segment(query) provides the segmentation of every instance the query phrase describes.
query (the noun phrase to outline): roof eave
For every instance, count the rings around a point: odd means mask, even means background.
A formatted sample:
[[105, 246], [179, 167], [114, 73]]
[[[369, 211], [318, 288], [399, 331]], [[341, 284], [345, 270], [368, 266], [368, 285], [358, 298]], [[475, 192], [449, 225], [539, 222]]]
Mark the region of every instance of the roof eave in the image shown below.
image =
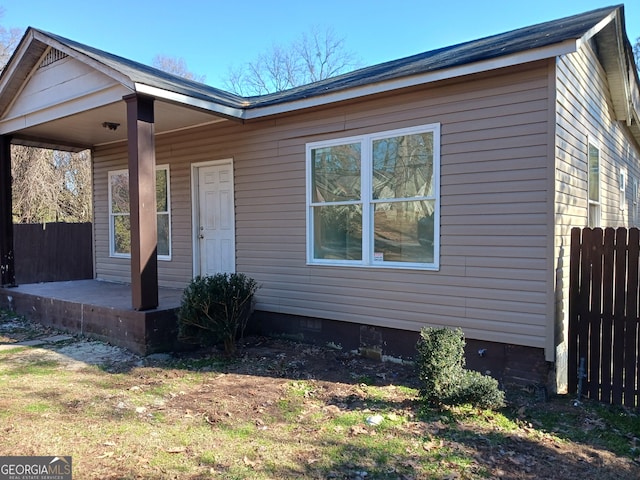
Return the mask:
[[454, 67], [426, 72], [421, 74], [397, 78], [386, 81], [333, 92], [308, 98], [245, 110], [244, 118], [248, 120], [288, 112], [325, 105], [332, 103], [360, 98], [366, 96], [384, 93], [391, 91], [484, 72], [537, 61], [575, 52], [577, 48], [576, 40], [568, 40], [550, 46]]
[[[640, 130], [637, 125], [640, 120], [640, 98], [638, 81], [631, 46], [628, 41], [624, 25], [624, 11], [620, 7], [608, 17], [609, 22], [592, 35], [598, 44], [600, 60], [606, 73], [612, 99], [614, 113], [617, 120], [623, 122], [629, 127], [636, 140], [640, 142]], [[591, 38], [585, 35], [585, 41]]]
[[178, 104], [214, 113], [224, 117], [241, 120], [244, 119], [245, 111], [241, 108], [236, 108], [224, 105], [218, 102], [202, 100], [194, 97], [159, 88], [141, 83], [135, 83], [135, 92], [146, 95], [172, 103]]

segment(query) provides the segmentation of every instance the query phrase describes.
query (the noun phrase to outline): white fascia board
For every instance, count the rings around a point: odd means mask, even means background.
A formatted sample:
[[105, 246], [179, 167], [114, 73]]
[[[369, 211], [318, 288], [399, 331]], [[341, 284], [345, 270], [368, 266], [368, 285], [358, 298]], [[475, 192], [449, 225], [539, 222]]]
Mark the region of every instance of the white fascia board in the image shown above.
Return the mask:
[[236, 108], [225, 106], [215, 102], [198, 99], [193, 97], [140, 83], [135, 83], [135, 91], [138, 93], [148, 95], [158, 99], [166, 100], [167, 101], [190, 106], [203, 110], [208, 111], [226, 116], [240, 119], [244, 118], [244, 113], [243, 109]]
[[619, 86], [622, 90], [624, 109], [624, 119], [628, 125], [631, 125], [633, 114], [633, 88], [631, 83], [635, 81], [631, 71], [627, 71], [627, 61], [625, 52], [623, 34], [624, 30], [621, 17], [617, 8], [588, 31], [578, 41], [577, 46], [579, 48], [612, 22], [615, 29], [616, 60], [619, 78], [622, 79]]
[[630, 84], [630, 100], [629, 98], [630, 108], [632, 113], [636, 118], [640, 118], [640, 90], [634, 73], [632, 70], [633, 66], [629, 65], [629, 69], [628, 76]]
[[21, 60], [24, 56], [28, 49], [30, 44], [33, 40], [31, 39], [27, 41], [24, 41], [19, 45], [17, 50], [13, 53], [13, 61], [4, 68], [2, 80], [0, 83], [0, 92], [4, 91], [7, 84], [13, 76], [17, 67], [21, 64]]
[[581, 38], [577, 39], [577, 49], [581, 48], [583, 43], [587, 42], [604, 28], [613, 20], [616, 18], [619, 20], [618, 10], [613, 10], [609, 15], [599, 22], [585, 33]]
[[522, 64], [572, 53], [577, 50], [576, 40], [569, 40], [558, 44], [538, 49], [451, 68], [400, 78], [378, 83], [366, 85], [333, 93], [275, 105], [246, 110], [244, 118], [251, 119], [308, 108], [314, 107], [361, 97], [454, 78]]

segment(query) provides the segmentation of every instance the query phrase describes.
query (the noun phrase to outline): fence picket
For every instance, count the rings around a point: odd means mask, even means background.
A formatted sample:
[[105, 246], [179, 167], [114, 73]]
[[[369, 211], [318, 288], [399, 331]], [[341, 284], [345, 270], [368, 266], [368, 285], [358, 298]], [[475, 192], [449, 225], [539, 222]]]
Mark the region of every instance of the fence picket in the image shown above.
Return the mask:
[[616, 229], [615, 254], [615, 270], [614, 287], [615, 291], [614, 306], [614, 322], [613, 355], [612, 384], [612, 402], [615, 404], [622, 404], [623, 398], [624, 366], [624, 323], [626, 288], [625, 282], [626, 264], [626, 247], [627, 231], [623, 228]]
[[603, 294], [602, 317], [602, 344], [601, 369], [601, 399], [605, 402], [611, 402], [611, 398], [612, 388], [611, 384], [612, 378], [612, 364], [613, 360], [612, 353], [614, 295], [614, 242], [615, 230], [612, 228], [606, 228], [604, 232], [603, 251], [603, 267], [602, 286]]
[[625, 352], [624, 369], [625, 373], [624, 386], [624, 405], [628, 407], [633, 407], [636, 402], [636, 371], [638, 358], [636, 354], [636, 337], [638, 325], [638, 316], [637, 312], [638, 296], [638, 265], [640, 245], [640, 237], [638, 229], [629, 229], [628, 254], [627, 301], [626, 314], [624, 318], [625, 322]]
[[585, 342], [587, 344], [588, 356], [588, 393], [591, 398], [600, 398], [600, 371], [601, 359], [600, 342], [594, 342], [590, 340], [601, 335], [602, 278], [603, 232], [601, 228], [594, 228], [590, 235], [589, 254], [589, 264], [591, 271], [589, 282], [591, 286], [588, 313], [587, 312], [588, 323], [587, 327], [588, 331], [587, 337], [589, 341]]
[[582, 232], [578, 227], [571, 230], [570, 254], [569, 302], [569, 325], [568, 348], [568, 355], [569, 359], [568, 366], [568, 386], [570, 392], [577, 392], [578, 376], [578, 365], [575, 361], [578, 356], [578, 335], [573, 331], [577, 331], [579, 319], [579, 304], [581, 248]]

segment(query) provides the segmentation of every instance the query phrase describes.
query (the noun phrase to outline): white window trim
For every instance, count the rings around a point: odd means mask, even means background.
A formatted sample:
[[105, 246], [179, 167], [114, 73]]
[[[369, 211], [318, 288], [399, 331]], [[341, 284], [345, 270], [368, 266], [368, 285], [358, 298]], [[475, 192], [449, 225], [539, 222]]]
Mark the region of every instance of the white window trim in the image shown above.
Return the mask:
[[[435, 123], [362, 135], [338, 138], [306, 144], [306, 221], [307, 265], [346, 266], [355, 267], [405, 269], [439, 271], [440, 232], [440, 123]], [[373, 250], [374, 236], [372, 232], [372, 216], [371, 205], [375, 203], [371, 196], [373, 176], [373, 170], [371, 164], [371, 146], [376, 139], [429, 132], [433, 132], [433, 166], [434, 184], [433, 188], [434, 212], [434, 263], [384, 262], [375, 262], [373, 258]], [[340, 260], [334, 259], [328, 260], [314, 258], [314, 243], [313, 206], [317, 205], [312, 200], [312, 176], [311, 153], [313, 149], [348, 144], [351, 143], [361, 143], [361, 187], [362, 197], [358, 200], [350, 202], [340, 202], [340, 204], [362, 204], [363, 210], [362, 214], [363, 228], [362, 260]], [[332, 204], [323, 201], [323, 205]]]
[[[112, 170], [108, 172], [108, 200], [109, 210], [108, 214], [109, 236], [109, 257], [114, 258], [121, 258], [130, 259], [132, 254], [119, 253], [115, 252], [114, 237], [114, 222], [112, 221], [113, 217], [119, 215], [112, 212], [112, 187], [111, 180], [112, 176], [125, 173], [129, 173], [128, 169]], [[170, 166], [166, 164], [164, 165], [157, 165], [155, 170], [166, 170], [167, 174], [167, 210], [166, 214], [169, 218], [168, 227], [169, 225], [169, 246], [169, 255], [157, 255], [157, 260], [170, 261], [172, 258], [172, 234], [171, 207]]]
[[[601, 166], [602, 168], [601, 156], [602, 154], [600, 146], [594, 139], [588, 139], [586, 157], [587, 169], [587, 198], [588, 202], [587, 217], [587, 225], [589, 226], [593, 225], [598, 228], [601, 224], [602, 211], [601, 210], [602, 180], [602, 173]], [[599, 180], [598, 185], [598, 201], [591, 200], [590, 196], [591, 184], [591, 179], [589, 151], [591, 147], [593, 147], [598, 150], [598, 176]], [[597, 207], [598, 217], [596, 222], [592, 222], [591, 213], [591, 206]]]

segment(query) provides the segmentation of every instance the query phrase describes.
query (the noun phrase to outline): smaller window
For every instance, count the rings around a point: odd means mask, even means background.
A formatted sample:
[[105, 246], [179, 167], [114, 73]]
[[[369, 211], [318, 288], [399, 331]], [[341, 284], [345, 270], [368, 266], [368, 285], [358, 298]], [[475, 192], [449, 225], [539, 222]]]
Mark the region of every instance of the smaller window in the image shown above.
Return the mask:
[[[109, 216], [110, 244], [110, 256], [130, 258], [131, 250], [130, 237], [130, 209], [129, 186], [129, 175], [128, 170], [109, 171]], [[157, 254], [159, 260], [171, 260], [171, 249], [170, 184], [169, 166], [157, 166], [156, 171], [156, 199], [157, 221]]]
[[599, 227], [601, 220], [600, 197], [600, 153], [598, 148], [594, 144], [590, 143], [588, 145], [588, 226], [592, 228]]
[[619, 172], [619, 204], [620, 210], [626, 210], [626, 181], [627, 173], [625, 168], [621, 168]]
[[639, 195], [638, 186], [638, 179], [634, 178], [632, 182], [632, 210], [631, 208], [632, 216], [632, 221], [634, 226], [638, 226], [638, 193]]

